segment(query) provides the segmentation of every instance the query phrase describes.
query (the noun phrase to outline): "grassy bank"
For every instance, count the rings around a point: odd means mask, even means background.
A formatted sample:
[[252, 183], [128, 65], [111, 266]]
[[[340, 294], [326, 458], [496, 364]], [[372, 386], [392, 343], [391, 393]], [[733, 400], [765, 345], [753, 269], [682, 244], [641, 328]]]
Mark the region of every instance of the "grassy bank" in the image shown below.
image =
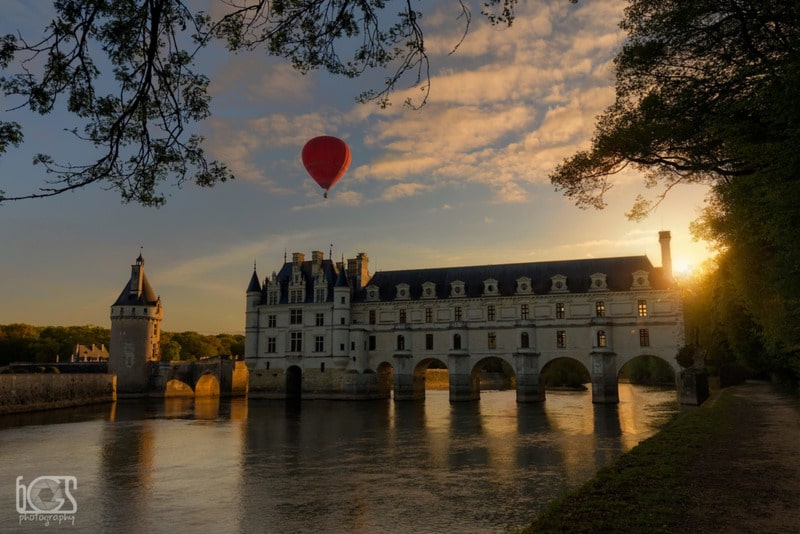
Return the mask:
[[683, 477], [702, 451], [714, 446], [714, 441], [732, 428], [732, 410], [734, 403], [741, 402], [725, 391], [712, 406], [704, 406], [675, 417], [656, 435], [643, 442], [609, 466], [599, 470], [595, 477], [581, 487], [555, 501], [522, 532], [679, 532], [683, 512], [690, 503]]

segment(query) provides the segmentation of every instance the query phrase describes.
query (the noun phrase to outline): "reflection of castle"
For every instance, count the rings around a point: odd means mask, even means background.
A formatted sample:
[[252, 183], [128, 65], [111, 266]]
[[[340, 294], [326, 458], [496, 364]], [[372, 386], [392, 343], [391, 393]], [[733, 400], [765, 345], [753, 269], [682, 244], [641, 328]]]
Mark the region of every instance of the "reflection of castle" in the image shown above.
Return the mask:
[[309, 261], [299, 252], [262, 283], [254, 270], [247, 291], [245, 356], [250, 373], [250, 396], [272, 397], [365, 398], [388, 397], [393, 387], [395, 399], [424, 397], [424, 370], [436, 359], [449, 367], [451, 401], [478, 398], [478, 376], [487, 358], [499, 358], [512, 366], [517, 378], [517, 399], [524, 402], [544, 399], [539, 375], [550, 361], [567, 356], [583, 363], [592, 375], [594, 402], [617, 402], [617, 375], [624, 364], [640, 355], [660, 356], [678, 371], [674, 357], [684, 342], [682, 300], [671, 279], [670, 232], [659, 232], [663, 267], [654, 267], [646, 256], [390, 271], [369, 274], [366, 253], [338, 265], [316, 250]]

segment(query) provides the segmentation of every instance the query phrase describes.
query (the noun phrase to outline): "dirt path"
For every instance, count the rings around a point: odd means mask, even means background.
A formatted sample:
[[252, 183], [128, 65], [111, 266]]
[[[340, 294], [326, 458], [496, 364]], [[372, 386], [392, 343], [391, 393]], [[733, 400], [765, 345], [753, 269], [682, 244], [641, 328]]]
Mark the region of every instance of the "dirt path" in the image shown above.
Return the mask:
[[692, 466], [687, 481], [694, 506], [686, 512], [686, 532], [800, 533], [800, 413], [795, 399], [778, 395], [767, 383], [749, 383], [735, 388], [732, 393], [743, 400], [736, 405], [733, 432], [722, 437], [711, 450], [705, 451], [696, 465]]

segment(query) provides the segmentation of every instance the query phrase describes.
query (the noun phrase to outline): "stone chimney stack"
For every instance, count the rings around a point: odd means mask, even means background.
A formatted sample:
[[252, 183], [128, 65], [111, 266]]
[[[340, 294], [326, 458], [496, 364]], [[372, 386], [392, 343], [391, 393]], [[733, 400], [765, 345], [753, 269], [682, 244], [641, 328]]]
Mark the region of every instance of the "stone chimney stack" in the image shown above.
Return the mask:
[[320, 251], [312, 251], [312, 277], [316, 277], [321, 270], [322, 264], [324, 257], [324, 253]]
[[357, 254], [356, 258], [349, 258], [347, 261], [347, 270], [348, 276], [352, 282], [355, 290], [359, 290], [368, 282], [369, 278], [368, 268], [369, 260], [367, 254], [363, 252]]
[[670, 245], [671, 235], [670, 231], [659, 231], [659, 242], [661, 247], [662, 269], [666, 280], [673, 281], [673, 270]]

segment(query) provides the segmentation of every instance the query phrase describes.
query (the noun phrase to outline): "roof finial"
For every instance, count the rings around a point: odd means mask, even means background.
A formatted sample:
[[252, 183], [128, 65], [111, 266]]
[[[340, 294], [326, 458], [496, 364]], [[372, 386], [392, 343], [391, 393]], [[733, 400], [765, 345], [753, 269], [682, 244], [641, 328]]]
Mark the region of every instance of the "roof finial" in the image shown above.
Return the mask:
[[254, 273], [256, 270], [256, 261], [254, 258]]
[[329, 258], [332, 262], [332, 250], [333, 244], [330, 244], [329, 253]]
[[287, 251], [285, 247], [284, 252], [284, 263], [286, 263], [287, 259]]

